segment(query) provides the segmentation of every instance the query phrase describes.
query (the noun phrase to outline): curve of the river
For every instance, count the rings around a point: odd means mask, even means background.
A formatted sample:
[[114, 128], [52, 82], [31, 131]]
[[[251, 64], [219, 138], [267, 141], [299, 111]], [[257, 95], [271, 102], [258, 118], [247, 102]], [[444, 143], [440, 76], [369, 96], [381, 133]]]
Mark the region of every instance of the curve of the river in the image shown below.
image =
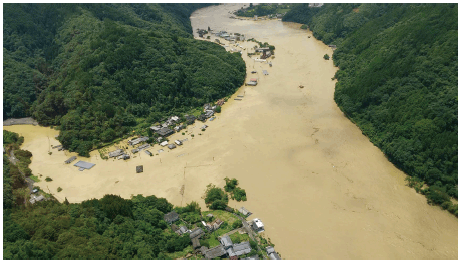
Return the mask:
[[[299, 29], [300, 25], [273, 20], [258, 21], [230, 19], [230, 13], [243, 5], [231, 4], [205, 8], [192, 13], [191, 20], [193, 29], [210, 27], [216, 31], [236, 32], [276, 46], [276, 53], [272, 68], [245, 58], [248, 65], [248, 74], [254, 67], [259, 73], [259, 86], [245, 88], [246, 96], [240, 105], [226, 110], [222, 119], [227, 127], [230, 139], [225, 151], [226, 157], [222, 170], [223, 175], [237, 178], [248, 193], [249, 202], [244, 205], [265, 222], [267, 234], [285, 259], [457, 259], [458, 222], [456, 218], [437, 207], [428, 206], [424, 197], [405, 185], [405, 175], [391, 164], [385, 157], [338, 108], [333, 99], [335, 82], [331, 80], [336, 70], [331, 61], [326, 61], [322, 58], [325, 53], [332, 55], [331, 49], [313, 37], [309, 38], [310, 32]], [[269, 71], [270, 75], [263, 77], [261, 68]], [[233, 115], [233, 119], [223, 120], [227, 114]], [[302, 84], [304, 89], [297, 88]]]

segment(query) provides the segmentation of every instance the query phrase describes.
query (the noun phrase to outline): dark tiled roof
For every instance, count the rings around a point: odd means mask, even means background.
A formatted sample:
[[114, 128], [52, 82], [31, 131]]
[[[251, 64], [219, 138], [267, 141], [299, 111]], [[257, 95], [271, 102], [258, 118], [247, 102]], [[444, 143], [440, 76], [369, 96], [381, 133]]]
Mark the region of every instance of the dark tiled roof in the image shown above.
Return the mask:
[[220, 244], [219, 246], [217, 246], [208, 250], [207, 250], [205, 255], [206, 259], [213, 259], [213, 258], [225, 255], [226, 253], [224, 249]]
[[166, 127], [164, 127], [157, 131], [158, 134], [162, 136], [168, 136], [174, 133], [174, 131]]
[[164, 220], [169, 223], [171, 223], [177, 221], [179, 218], [179, 214], [174, 211], [171, 212], [164, 215]]
[[190, 234], [190, 238], [194, 238], [199, 236], [199, 237], [203, 235], [204, 235], [204, 231], [200, 228], [197, 228], [193, 230]]

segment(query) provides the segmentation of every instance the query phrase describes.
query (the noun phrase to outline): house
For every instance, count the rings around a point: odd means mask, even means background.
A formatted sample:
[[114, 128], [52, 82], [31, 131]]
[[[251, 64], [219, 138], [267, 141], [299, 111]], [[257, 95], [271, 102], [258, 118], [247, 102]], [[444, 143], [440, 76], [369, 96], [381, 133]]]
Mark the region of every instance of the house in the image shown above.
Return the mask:
[[213, 231], [217, 230], [223, 223], [223, 221], [217, 218], [212, 224], [211, 227]]
[[168, 145], [168, 141], [165, 141], [163, 142], [159, 145], [164, 146]]
[[161, 136], [164, 137], [166, 137], [171, 135], [175, 132], [167, 127], [162, 127], [161, 129], [156, 132]]
[[197, 228], [193, 230], [192, 230], [190, 234], [190, 238], [200, 237], [205, 234], [203, 230], [201, 228]]
[[252, 86], [256, 86], [257, 84], [257, 82], [251, 81], [246, 83], [245, 84], [245, 85]]
[[73, 156], [71, 157], [64, 162], [67, 164], [68, 164], [75, 160], [76, 159], [78, 158], [75, 156]]
[[224, 237], [223, 236], [220, 240], [220, 243], [223, 245], [224, 249], [227, 249], [232, 247], [233, 245], [233, 243], [230, 237], [228, 235]]
[[206, 110], [205, 114], [206, 118], [208, 118], [212, 116], [213, 114], [214, 116], [215, 111], [213, 110]]
[[256, 78], [251, 78], [250, 81], [252, 82], [256, 82], [257, 84], [258, 79]]
[[178, 132], [186, 127], [184, 126], [186, 125], [181, 125], [174, 127], [174, 129], [177, 133]]
[[252, 255], [254, 256], [250, 256], [245, 258], [241, 258], [241, 260], [260, 260], [259, 256], [257, 255]]
[[211, 260], [209, 259], [213, 259], [217, 257], [221, 257], [225, 255], [226, 253], [225, 249], [220, 245], [219, 245], [215, 247], [207, 250], [206, 252], [205, 250], [205, 258]]
[[156, 139], [158, 143], [161, 143], [164, 138], [163, 137], [159, 137]]
[[281, 260], [280, 256], [275, 252], [273, 254], [272, 252], [269, 256], [270, 260]]
[[143, 172], [143, 165], [138, 165], [140, 166], [136, 166], [136, 173], [140, 173]]
[[269, 255], [274, 252], [275, 252], [275, 251], [274, 247], [270, 246], [269, 246], [265, 248], [266, 251], [268, 255]]
[[203, 106], [204, 107], [204, 111], [208, 110], [212, 110], [212, 107], [210, 103], [208, 103]]
[[111, 152], [110, 151], [108, 155], [110, 156], [108, 157], [116, 157], [121, 155], [125, 152], [121, 149], [117, 149], [117, 150]]
[[133, 149], [130, 151], [134, 154], [138, 153], [139, 149], [135, 148], [137, 149]]
[[186, 115], [185, 118], [186, 118], [186, 122], [188, 125], [193, 124], [196, 119], [196, 117], [192, 115]]
[[150, 156], [152, 156], [152, 153], [148, 150], [143, 151]]
[[208, 126], [207, 125], [203, 125], [200, 129], [206, 129]]
[[236, 256], [241, 256], [241, 255], [250, 253], [252, 249], [250, 245], [249, 241], [248, 241], [237, 244], [234, 244], [233, 247], [228, 249], [227, 252], [230, 257], [230, 258]]
[[203, 255], [205, 255], [208, 249], [207, 247], [203, 246], [201, 246], [200, 250]]
[[130, 156], [128, 154], [124, 154], [116, 158], [119, 160], [122, 159], [123, 160], [130, 159]]
[[256, 218], [252, 220], [252, 225], [253, 229], [257, 231], [258, 232], [264, 231], [264, 225], [260, 219], [258, 218]]
[[143, 144], [143, 145], [138, 147], [137, 149], [140, 151], [144, 149], [146, 149], [150, 147], [151, 146], [147, 143]]
[[270, 51], [270, 48], [268, 47], [265, 47], [261, 48], [256, 48], [255, 51], [257, 52], [261, 52]]
[[193, 248], [195, 250], [199, 249], [201, 246], [199, 239], [199, 237], [198, 237], [191, 239]]
[[191, 231], [185, 226], [181, 226], [179, 230], [180, 230], [181, 234], [184, 234]]
[[247, 217], [248, 215], [249, 217], [252, 213], [243, 207], [241, 207], [238, 211]]
[[223, 99], [219, 99], [216, 103], [218, 106], [222, 106], [225, 102], [226, 101], [222, 98]]
[[171, 211], [173, 212], [170, 212], [164, 215], [164, 219], [167, 223], [171, 224], [179, 219], [179, 215], [175, 211]]
[[159, 125], [155, 126], [151, 126], [150, 129], [154, 132], [155, 132], [159, 131], [162, 127]]
[[203, 122], [207, 120], [208, 117], [204, 114], [201, 114], [198, 118], [198, 120], [203, 121]]
[[174, 144], [169, 144], [168, 147], [170, 149], [175, 149], [176, 147], [176, 145]]
[[177, 140], [173, 141], [175, 142], [175, 144], [179, 145], [179, 146], [183, 144], [181, 141]]
[[39, 195], [41, 196], [35, 197], [35, 196], [29, 200], [31, 204], [36, 204], [34, 203], [39, 202], [45, 200], [45, 197], [43, 195]]
[[145, 137], [142, 137], [134, 139], [128, 141], [128, 144], [133, 146], [139, 143], [147, 141], [149, 138], [147, 136], [143, 136]]

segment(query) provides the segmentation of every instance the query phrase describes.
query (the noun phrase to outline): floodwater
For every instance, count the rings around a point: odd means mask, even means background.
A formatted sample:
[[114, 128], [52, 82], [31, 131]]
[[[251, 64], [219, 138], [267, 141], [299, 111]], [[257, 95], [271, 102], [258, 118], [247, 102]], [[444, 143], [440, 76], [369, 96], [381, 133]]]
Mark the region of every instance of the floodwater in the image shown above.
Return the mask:
[[[299, 29], [300, 25], [273, 20], [258, 21], [231, 19], [229, 12], [241, 7], [240, 3], [203, 8], [192, 14], [191, 21], [195, 32], [197, 28], [243, 33], [248, 38], [253, 37], [262, 42], [268, 42], [276, 47], [273, 67], [257, 62], [243, 54], [248, 72], [247, 79], [257, 77], [260, 83], [255, 87], [242, 86], [223, 107], [216, 120], [207, 122], [207, 131], [200, 131], [201, 122], [187, 129], [185, 136], [177, 132], [170, 140], [189, 138], [181, 147], [150, 157], [143, 152], [128, 160], [102, 160], [97, 152], [91, 152], [91, 159], [79, 158], [96, 164], [91, 170], [78, 171], [76, 167], [63, 163], [72, 153], [49, 148], [59, 143], [53, 137], [59, 133], [51, 128], [28, 126], [11, 126], [3, 128], [19, 133], [25, 137], [24, 148], [34, 153], [31, 168], [34, 174], [43, 175], [38, 185], [56, 195], [58, 199], [78, 202], [91, 198], [99, 198], [108, 193], [121, 195], [126, 198], [138, 194], [165, 197], [175, 205], [184, 205], [191, 201], [197, 201], [205, 208], [202, 197], [207, 184], [211, 183], [223, 186], [225, 177], [236, 178], [247, 193], [248, 201], [243, 203], [231, 202], [231, 206], [237, 208], [244, 206], [265, 223], [265, 236], [269, 237], [284, 259], [458, 259], [458, 219], [447, 212], [427, 204], [424, 197], [405, 185], [405, 174], [393, 166], [385, 157], [338, 108], [333, 99], [335, 81], [331, 80], [336, 70], [332, 63], [323, 59], [324, 54], [332, 55], [331, 49], [313, 37], [309, 31]], [[246, 42], [239, 44], [248, 50], [256, 43]], [[144, 165], [144, 172], [137, 174], [134, 169], [138, 165]], [[149, 150], [155, 154], [161, 147], [157, 145]], [[234, 100], [239, 94], [244, 96], [240, 102]], [[45, 176], [50, 176], [54, 181], [44, 182]], [[62, 187], [64, 191], [57, 193], [56, 187]], [[261, 70], [267, 70], [269, 75], [264, 76]]]

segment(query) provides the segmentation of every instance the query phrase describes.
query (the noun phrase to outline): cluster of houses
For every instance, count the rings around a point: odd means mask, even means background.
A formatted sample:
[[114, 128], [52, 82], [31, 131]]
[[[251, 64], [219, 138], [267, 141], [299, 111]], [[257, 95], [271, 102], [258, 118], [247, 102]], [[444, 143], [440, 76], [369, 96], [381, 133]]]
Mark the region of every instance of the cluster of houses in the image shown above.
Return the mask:
[[[190, 230], [185, 226], [180, 227], [174, 224], [173, 223], [180, 219], [179, 214], [175, 210], [164, 215], [164, 220], [171, 225], [172, 230], [179, 235], [189, 234], [194, 251], [202, 254], [208, 260], [220, 258], [228, 258], [232, 260], [237, 260], [239, 256], [246, 255], [253, 251], [249, 241], [245, 241], [240, 243], [233, 243], [229, 235], [227, 234], [219, 238], [220, 244], [217, 246], [210, 248], [205, 247], [207, 246], [201, 246], [200, 239], [205, 233], [200, 227]], [[217, 218], [213, 222], [207, 223], [204, 221], [200, 221], [210, 233], [220, 228], [223, 223], [224, 222]], [[258, 232], [263, 232], [264, 226], [261, 220], [256, 218], [251, 221], [252, 228]], [[282, 260], [271, 245], [266, 248], [267, 254], [271, 260]], [[241, 258], [243, 260], [259, 260], [259, 255], [254, 255]], [[246, 216], [253, 214], [251, 212], [242, 207], [238, 211]], [[214, 217], [214, 214], [209, 214], [205, 217]]]
[[221, 31], [217, 33], [215, 33], [216, 36], [224, 39], [233, 43], [236, 41], [245, 41], [245, 36], [241, 34], [237, 33], [231, 33], [229, 34], [225, 31]]

